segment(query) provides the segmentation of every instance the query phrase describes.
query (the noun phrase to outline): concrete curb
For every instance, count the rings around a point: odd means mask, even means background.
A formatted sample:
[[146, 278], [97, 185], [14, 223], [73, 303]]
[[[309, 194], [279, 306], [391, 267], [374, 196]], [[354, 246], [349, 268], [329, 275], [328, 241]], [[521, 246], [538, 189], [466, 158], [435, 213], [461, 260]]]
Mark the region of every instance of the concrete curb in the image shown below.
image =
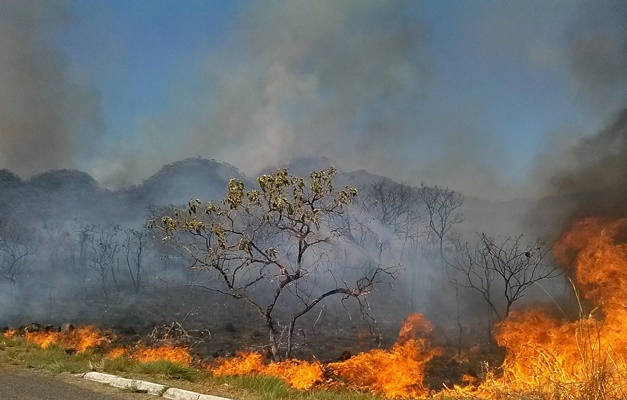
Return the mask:
[[178, 400], [229, 400], [222, 397], [215, 396], [211, 395], [200, 394], [195, 392], [174, 388], [169, 388], [162, 396], [167, 399]]
[[106, 384], [119, 388], [142, 392], [172, 400], [232, 400], [227, 398], [217, 396], [202, 394], [195, 392], [175, 388], [171, 388], [163, 385], [141, 380], [130, 379], [119, 377], [114, 375], [96, 372], [90, 372], [83, 374], [77, 374], [82, 378]]

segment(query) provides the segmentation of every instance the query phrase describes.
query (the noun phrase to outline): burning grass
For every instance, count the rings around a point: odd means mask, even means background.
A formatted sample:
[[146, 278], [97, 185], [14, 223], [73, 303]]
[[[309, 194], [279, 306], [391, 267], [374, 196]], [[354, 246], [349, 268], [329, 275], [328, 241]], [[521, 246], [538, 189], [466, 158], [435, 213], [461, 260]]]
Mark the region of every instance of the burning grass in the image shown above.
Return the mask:
[[147, 363], [157, 361], [167, 361], [185, 366], [189, 366], [192, 362], [192, 357], [187, 347], [177, 347], [173, 345], [167, 345], [155, 347], [150, 347], [146, 346], [139, 342], [137, 345], [130, 347], [117, 347], [109, 351], [105, 357], [114, 359], [120, 357], [128, 357], [142, 363]]
[[56, 345], [67, 350], [75, 351], [81, 353], [86, 351], [111, 342], [111, 335], [106, 332], [102, 332], [93, 326], [78, 326], [80, 327], [64, 332], [47, 331], [27, 332], [24, 333], [24, 339], [39, 346], [44, 349], [48, 348], [52, 345]]
[[580, 303], [580, 317], [573, 321], [553, 318], [544, 308], [516, 311], [495, 327], [495, 337], [499, 345], [506, 348], [506, 357], [501, 367], [502, 377], [496, 378], [490, 374], [479, 387], [457, 387], [456, 392], [460, 394], [470, 394], [483, 398], [503, 398], [516, 393], [534, 394], [538, 399], [627, 399], [627, 307], [625, 301], [627, 297], [627, 243], [625, 236], [627, 229], [627, 218], [610, 221], [598, 218], [588, 218], [578, 222], [556, 243], [555, 254], [560, 263], [569, 268], [576, 280], [575, 284], [582, 297], [591, 304], [592, 311], [584, 312], [584, 306]]
[[423, 384], [425, 366], [435, 356], [441, 354], [441, 349], [431, 349], [426, 339], [411, 337], [418, 332], [431, 332], [433, 326], [419, 314], [412, 314], [405, 322], [398, 341], [390, 350], [377, 349], [359, 354], [344, 361], [326, 364], [296, 360], [265, 363], [263, 355], [256, 353], [240, 353], [235, 358], [219, 360], [211, 370], [213, 376], [242, 375], [258, 375], [275, 377], [284, 381], [294, 388], [302, 390], [308, 390], [314, 388], [326, 388], [342, 386], [367, 391], [390, 398], [411, 398], [427, 396], [429, 393]]

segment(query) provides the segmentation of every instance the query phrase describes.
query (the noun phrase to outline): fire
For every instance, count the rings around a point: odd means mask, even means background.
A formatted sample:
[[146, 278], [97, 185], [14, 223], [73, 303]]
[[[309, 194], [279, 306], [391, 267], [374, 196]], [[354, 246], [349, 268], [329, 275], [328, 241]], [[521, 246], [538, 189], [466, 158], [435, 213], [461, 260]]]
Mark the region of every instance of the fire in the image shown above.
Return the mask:
[[147, 347], [140, 342], [131, 348], [125, 347], [117, 347], [111, 350], [106, 354], [106, 358], [113, 359], [121, 357], [127, 357], [143, 363], [161, 360], [188, 366], [192, 363], [192, 357], [188, 348], [182, 347], [178, 347], [171, 345], [166, 345], [155, 347]]
[[8, 339], [12, 339], [16, 337], [17, 335], [17, 331], [13, 329], [10, 329], [3, 333], [4, 334], [2, 335]]
[[[441, 391], [438, 396], [468, 396], [487, 399], [504, 398], [516, 393], [532, 393], [545, 399], [582, 398], [627, 398], [627, 218], [614, 220], [587, 218], [576, 223], [555, 245], [554, 256], [574, 279], [574, 284], [581, 302], [581, 316], [567, 321], [566, 316], [555, 317], [547, 308], [538, 307], [512, 311], [509, 316], [494, 327], [494, 337], [499, 345], [506, 349], [504, 363], [496, 370], [489, 370], [481, 381], [474, 376], [466, 375], [462, 378], [463, 386]], [[229, 359], [221, 359], [209, 368], [214, 376], [235, 375], [261, 375], [277, 377], [297, 389], [304, 390], [342, 386], [368, 391], [387, 398], [417, 398], [432, 395], [423, 383], [428, 362], [443, 352], [429, 344], [434, 326], [420, 314], [411, 314], [401, 328], [396, 344], [389, 350], [377, 349], [362, 353], [343, 361], [327, 363], [291, 359], [279, 362], [268, 362], [263, 354], [245, 351]], [[45, 348], [53, 343], [80, 351], [111, 343], [110, 335], [103, 334], [93, 327], [79, 327], [71, 332], [31, 332], [25, 334], [25, 339]], [[111, 349], [107, 355], [108, 359], [123, 356], [142, 362], [166, 360], [185, 365], [193, 363], [187, 347], [177, 347], [168, 342], [158, 348], [139, 343], [131, 347]], [[10, 338], [17, 333], [9, 331], [3, 335]]]
[[249, 375], [261, 373], [264, 371], [264, 359], [263, 354], [251, 352], [240, 352], [235, 357], [228, 359], [220, 359], [217, 367], [212, 370], [212, 373], [216, 376], [245, 375]]
[[192, 363], [192, 357], [190, 354], [188, 349], [183, 347], [167, 346], [163, 346], [151, 348], [139, 345], [130, 354], [130, 358], [135, 359], [140, 362], [150, 362], [159, 360], [163, 360], [188, 366]]
[[338, 375], [350, 385], [390, 398], [413, 398], [428, 395], [428, 391], [423, 385], [424, 369], [428, 361], [435, 356], [441, 353], [437, 350], [426, 350], [426, 343], [424, 339], [409, 339], [404, 344], [396, 343], [390, 351], [377, 349], [357, 355], [343, 362], [333, 363], [329, 365]]
[[116, 347], [108, 352], [106, 355], [106, 358], [113, 359], [126, 356], [128, 355], [128, 351], [123, 347]]
[[581, 296], [592, 304], [593, 311], [574, 321], [563, 321], [550, 316], [544, 309], [537, 308], [524, 311], [512, 312], [508, 318], [495, 327], [495, 337], [499, 345], [506, 348], [506, 357], [502, 366], [503, 378], [489, 378], [479, 389], [483, 397], [494, 397], [496, 392], [503, 390], [538, 391], [550, 398], [559, 395], [560, 390], [565, 391], [575, 398], [588, 398], [601, 395], [605, 398], [622, 398], [627, 396], [627, 345], [627, 305], [625, 301], [627, 292], [627, 218], [609, 221], [598, 218], [588, 218], [578, 222], [555, 245], [555, 256], [561, 264], [572, 270], [576, 279], [576, 285]]
[[426, 339], [415, 336], [430, 333], [434, 327], [421, 315], [412, 313], [403, 326], [398, 341], [391, 350], [377, 349], [357, 355], [345, 361], [326, 364], [296, 360], [289, 360], [265, 364], [263, 355], [256, 353], [240, 353], [234, 358], [220, 360], [212, 370], [213, 376], [255, 374], [272, 376], [282, 379], [294, 388], [306, 390], [315, 386], [334, 385], [341, 381], [348, 386], [371, 391], [389, 398], [407, 398], [427, 395], [429, 391], [422, 385], [425, 366], [430, 359], [441, 353], [439, 349], [430, 349]]
[[433, 330], [433, 326], [422, 314], [416, 313], [408, 315], [399, 332], [398, 343], [404, 343], [411, 339], [429, 338]]
[[42, 348], [46, 348], [54, 344], [66, 349], [71, 349], [80, 353], [85, 351], [105, 344], [110, 343], [111, 339], [107, 335], [102, 333], [95, 326], [80, 326], [75, 329], [67, 332], [42, 331], [32, 332], [26, 332], [24, 335], [25, 340], [36, 344]]
[[300, 390], [306, 390], [310, 389], [316, 385], [325, 382], [325, 369], [322, 364], [309, 362], [298, 360], [288, 360], [278, 363], [272, 363], [267, 366], [264, 371], [265, 374], [278, 377], [293, 387]]
[[[93, 326], [79, 326], [74, 329], [66, 332], [47, 331], [27, 332], [24, 333], [24, 339], [45, 349], [52, 345], [56, 345], [62, 348], [75, 351], [79, 353], [85, 352], [86, 350], [104, 346], [109, 344], [113, 341], [114, 337], [111, 333], [99, 330]], [[159, 360], [163, 360], [188, 366], [192, 363], [192, 357], [187, 347], [177, 347], [173, 345], [165, 345], [154, 347], [146, 346], [140, 342], [131, 348], [117, 347], [109, 350], [104, 357], [112, 359], [125, 356], [140, 362], [150, 362]], [[8, 331], [3, 335], [9, 339], [17, 336], [17, 331]]]

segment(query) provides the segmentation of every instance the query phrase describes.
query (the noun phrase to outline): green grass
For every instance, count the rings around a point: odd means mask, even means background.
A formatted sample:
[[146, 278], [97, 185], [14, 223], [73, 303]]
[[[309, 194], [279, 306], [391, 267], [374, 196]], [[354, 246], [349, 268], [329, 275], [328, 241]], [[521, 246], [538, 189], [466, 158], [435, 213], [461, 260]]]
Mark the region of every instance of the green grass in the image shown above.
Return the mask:
[[226, 377], [214, 378], [223, 385], [233, 386], [256, 394], [256, 399], [265, 400], [279, 399], [300, 400], [376, 400], [383, 398], [370, 394], [348, 389], [324, 390], [301, 391], [294, 389], [278, 378], [265, 376], [224, 376]]
[[160, 375], [170, 379], [178, 379], [190, 381], [196, 380], [198, 373], [194, 369], [164, 360], [150, 362], [137, 364], [137, 372], [148, 375]]
[[109, 358], [104, 358], [97, 364], [92, 366], [92, 369], [108, 373], [123, 373], [136, 372], [138, 362], [127, 357], [118, 357], [113, 359]]
[[45, 349], [41, 349], [34, 345], [26, 343], [6, 348], [4, 357], [10, 362], [14, 364], [19, 364], [34, 368], [49, 370], [55, 372], [65, 372], [74, 373], [85, 372], [90, 371], [89, 364], [101, 359], [101, 355], [89, 352], [74, 355], [66, 353], [65, 350], [56, 346], [51, 346]]
[[260, 376], [225, 376], [227, 377], [216, 378], [224, 384], [229, 385], [259, 394], [260, 399], [293, 399], [299, 392], [291, 388], [284, 382], [274, 377]]

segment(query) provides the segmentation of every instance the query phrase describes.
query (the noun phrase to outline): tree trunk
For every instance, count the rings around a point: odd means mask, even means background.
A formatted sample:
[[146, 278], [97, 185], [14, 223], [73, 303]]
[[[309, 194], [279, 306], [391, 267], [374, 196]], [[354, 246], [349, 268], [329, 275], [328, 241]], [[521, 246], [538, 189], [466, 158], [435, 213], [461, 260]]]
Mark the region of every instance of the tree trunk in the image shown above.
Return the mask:
[[293, 343], [294, 326], [295, 326], [296, 319], [293, 319], [290, 323], [288, 329], [287, 340], [287, 344], [286, 354], [285, 356], [288, 360], [291, 356], [291, 354]]
[[268, 329], [270, 348], [273, 360], [275, 361], [279, 361], [278, 348], [278, 347], [275, 330], [273, 324], [272, 318], [270, 316], [266, 316], [266, 325]]
[[105, 303], [107, 308], [109, 307], [109, 303], [108, 292], [106, 288], [106, 276], [105, 274], [101, 274], [101, 280], [103, 292], [105, 299]]

